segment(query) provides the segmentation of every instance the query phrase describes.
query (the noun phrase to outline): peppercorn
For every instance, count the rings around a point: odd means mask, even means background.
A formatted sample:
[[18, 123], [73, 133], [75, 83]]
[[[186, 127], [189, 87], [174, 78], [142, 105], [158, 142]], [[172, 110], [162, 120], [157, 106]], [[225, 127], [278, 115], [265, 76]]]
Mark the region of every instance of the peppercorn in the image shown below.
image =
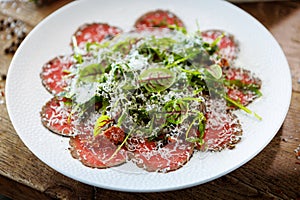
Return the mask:
[[55, 1], [56, 0], [34, 0], [35, 4], [38, 6], [42, 6], [47, 5]]
[[1, 80], [6, 80], [7, 76], [4, 74], [1, 75]]
[[21, 43], [25, 38], [27, 35], [26, 25], [21, 21], [17, 19], [7, 18], [4, 18], [0, 19], [0, 31], [6, 31], [2, 33], [1, 34], [1, 39], [4, 40], [12, 41], [10, 45], [6, 48], [4, 49], [4, 53], [7, 54], [14, 54]]

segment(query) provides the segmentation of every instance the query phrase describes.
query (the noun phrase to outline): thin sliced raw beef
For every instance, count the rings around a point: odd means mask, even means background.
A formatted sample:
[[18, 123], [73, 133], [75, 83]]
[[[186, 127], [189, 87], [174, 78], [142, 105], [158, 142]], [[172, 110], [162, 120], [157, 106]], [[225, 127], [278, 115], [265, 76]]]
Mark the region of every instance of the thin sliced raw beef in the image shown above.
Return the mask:
[[142, 168], [150, 172], [156, 171], [157, 172], [166, 172], [173, 171], [181, 167], [189, 160], [193, 153], [194, 148], [194, 144], [187, 142], [183, 140], [175, 140], [171, 141], [167, 144], [163, 144], [158, 142], [150, 141], [145, 140], [147, 139], [130, 138], [127, 142], [127, 148], [129, 152], [133, 152], [132, 157], [132, 161], [137, 164], [137, 166]]
[[[261, 87], [261, 80], [253, 75], [249, 70], [247, 70], [239, 68], [225, 68], [223, 72], [224, 72], [224, 76], [227, 81], [231, 84], [227, 84], [226, 88], [226, 92], [228, 96], [228, 97], [245, 106], [252, 102], [257, 98], [258, 98], [260, 94], [258, 91]], [[234, 109], [234, 106], [229, 107]]]
[[242, 128], [240, 123], [238, 119], [235, 115], [230, 112], [228, 112], [224, 111], [224, 112], [214, 110], [209, 112], [206, 115], [206, 125], [203, 139], [204, 139], [205, 144], [205, 149], [212, 151], [220, 151], [224, 149], [225, 148], [234, 148], [236, 143], [238, 143], [242, 134]]
[[94, 168], [106, 168], [120, 165], [126, 162], [126, 152], [122, 147], [119, 151], [117, 145], [105, 136], [101, 134], [94, 137], [93, 134], [88, 133], [84, 134], [80, 134], [70, 138], [69, 145], [70, 143], [70, 151], [73, 158], [77, 159], [83, 163], [86, 166]]
[[217, 39], [217, 38], [223, 34], [225, 34], [224, 35], [218, 44], [218, 49], [219, 47], [218, 54], [222, 57], [227, 59], [230, 61], [235, 60], [239, 51], [238, 43], [237, 42], [234, 38], [234, 36], [229, 33], [219, 30], [208, 30], [202, 32], [202, 37], [205, 42], [211, 43]]
[[244, 69], [240, 68], [235, 68], [231, 67], [223, 70], [225, 77], [228, 80], [238, 80], [245, 84], [254, 84], [259, 86], [260, 88], [261, 84], [261, 80], [253, 75], [249, 70]]
[[169, 11], [163, 10], [157, 10], [149, 12], [148, 12], [143, 15], [136, 21], [134, 26], [138, 29], [142, 30], [142, 29], [154, 27], [161, 28], [167, 28], [171, 25], [175, 25], [179, 27], [184, 27], [184, 25], [182, 21], [173, 13]]
[[[228, 97], [238, 103], [244, 106], [246, 106], [252, 102], [258, 97], [254, 92], [250, 91], [243, 91], [236, 88], [232, 89], [230, 88], [226, 90], [227, 92]], [[230, 109], [234, 109], [237, 107], [228, 102], [228, 108]]]
[[92, 23], [90, 24], [85, 24], [79, 27], [77, 31], [73, 34], [75, 36], [77, 43], [77, 44], [80, 48], [84, 48], [86, 43], [90, 42], [90, 43], [94, 42], [98, 42], [98, 43], [105, 39], [109, 39], [113, 37], [122, 32], [123, 31], [119, 28], [114, 26], [112, 26], [106, 23]]
[[117, 145], [117, 144], [121, 144], [124, 141], [125, 137], [125, 133], [121, 128], [114, 126], [112, 126], [110, 127], [103, 132], [105, 133], [103, 133], [106, 137], [107, 138], [112, 142]]
[[55, 133], [64, 136], [69, 136], [73, 134], [73, 128], [74, 128], [73, 124], [74, 116], [70, 114], [72, 111], [71, 100], [66, 98], [58, 97], [54, 97], [44, 105], [40, 114], [41, 116], [41, 120], [43, 125], [50, 130]]
[[40, 74], [41, 80], [42, 78], [42, 83], [47, 90], [51, 93], [55, 95], [56, 95], [64, 91], [65, 87], [67, 87], [71, 81], [71, 77], [67, 76], [69, 73], [68, 71], [70, 68], [75, 62], [73, 58], [73, 56], [59, 56], [54, 58], [45, 64], [44, 64], [42, 68], [42, 72]]

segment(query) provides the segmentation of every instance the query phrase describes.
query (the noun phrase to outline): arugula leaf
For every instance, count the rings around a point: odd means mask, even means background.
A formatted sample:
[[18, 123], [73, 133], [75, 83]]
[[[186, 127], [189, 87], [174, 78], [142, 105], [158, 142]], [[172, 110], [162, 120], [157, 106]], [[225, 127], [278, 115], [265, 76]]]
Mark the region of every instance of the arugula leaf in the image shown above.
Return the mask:
[[187, 34], [187, 31], [185, 27], [181, 27], [176, 24], [172, 25], [168, 25], [168, 28], [172, 30], [174, 30], [180, 32], [184, 34]]
[[260, 85], [253, 83], [249, 84], [245, 83], [240, 80], [224, 80], [224, 85], [230, 87], [235, 86], [243, 90], [249, 90], [253, 92], [259, 97], [263, 96], [262, 95], [262, 93], [258, 90], [260, 89]]
[[207, 42], [203, 42], [203, 46], [207, 52], [211, 55], [212, 55], [219, 50], [218, 44], [224, 36], [224, 32], [223, 34], [217, 37], [211, 44]]
[[92, 50], [96, 51], [103, 48], [107, 48], [110, 44], [110, 41], [106, 41], [101, 43], [95, 42], [90, 42], [86, 43], [86, 48], [87, 52], [91, 52]]
[[137, 116], [134, 118], [138, 121], [135, 122], [139, 125], [144, 125], [148, 124], [151, 119], [150, 120], [149, 114], [145, 109], [141, 109], [142, 108], [138, 109], [129, 109], [129, 115], [131, 116], [135, 116], [133, 115]]
[[74, 59], [78, 62], [76, 63], [82, 64], [83, 62], [83, 58], [81, 53], [80, 52], [80, 48], [78, 46], [77, 41], [75, 36], [73, 36], [72, 39], [72, 43], [74, 50], [74, 57], [73, 55]]
[[[204, 138], [205, 126], [206, 118], [202, 112], [196, 111], [196, 115], [192, 122], [191, 122], [189, 127], [187, 131], [186, 132], [186, 141], [193, 143], [195, 142], [201, 145], [204, 143], [203, 136]], [[196, 122], [197, 120], [199, 124], [198, 127], [199, 135], [198, 137], [192, 136], [189, 137], [189, 133], [190, 133], [192, 127]]]
[[257, 114], [257, 113], [252, 111], [248, 108], [244, 106], [238, 102], [230, 98], [229, 96], [225, 95], [224, 98], [226, 101], [232, 104], [238, 108], [244, 111], [249, 114], [251, 114], [256, 118], [259, 120], [262, 120], [262, 117]]

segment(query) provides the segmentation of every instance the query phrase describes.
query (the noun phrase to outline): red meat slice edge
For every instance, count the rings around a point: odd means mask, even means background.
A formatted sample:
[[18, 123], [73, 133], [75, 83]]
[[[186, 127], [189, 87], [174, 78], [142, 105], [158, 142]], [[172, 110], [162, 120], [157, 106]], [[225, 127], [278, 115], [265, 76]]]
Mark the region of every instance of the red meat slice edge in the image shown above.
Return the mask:
[[72, 108], [70, 104], [70, 100], [66, 98], [58, 97], [54, 97], [50, 100], [44, 105], [40, 114], [41, 116], [41, 120], [43, 125], [50, 130], [55, 133], [64, 136], [69, 136], [73, 134], [74, 127], [73, 124], [74, 117], [75, 116], [71, 115], [72, 109]]
[[79, 160], [83, 165], [94, 168], [106, 168], [120, 165], [126, 162], [126, 152], [122, 147], [119, 151], [117, 145], [104, 135], [98, 135], [95, 137], [88, 132], [84, 134], [80, 134], [70, 138], [69, 145], [70, 143], [70, 150], [72, 157]]
[[233, 114], [229, 112], [224, 111], [224, 113], [218, 113], [217, 111], [213, 111], [206, 114], [206, 126], [203, 139], [204, 139], [204, 147], [200, 148], [205, 149], [212, 151], [220, 151], [226, 148], [234, 148], [235, 146], [240, 140], [242, 133], [242, 128], [240, 123], [237, 117]]
[[80, 48], [84, 48], [86, 43], [91, 42], [98, 42], [98, 43], [107, 38], [109, 39], [112, 37], [113, 37], [122, 32], [123, 31], [119, 28], [114, 26], [112, 26], [106, 23], [94, 23], [90, 24], [85, 24], [79, 27], [77, 31], [74, 33], [75, 39], [76, 37], [77, 44]]
[[138, 29], [141, 30], [153, 27], [162, 28], [168, 28], [169, 25], [175, 25], [179, 27], [184, 27], [184, 25], [181, 19], [180, 19], [173, 13], [169, 11], [163, 10], [154, 10], [156, 11], [151, 11], [146, 13], [143, 15], [136, 21], [134, 26]]
[[54, 58], [45, 64], [44, 64], [42, 68], [42, 72], [40, 74], [41, 80], [42, 78], [42, 83], [47, 90], [51, 93], [55, 95], [56, 95], [64, 91], [64, 88], [67, 87], [71, 79], [70, 77], [67, 77], [69, 68], [74, 64], [74, 60], [73, 60], [72, 56], [59, 56]]
[[[244, 84], [249, 85], [255, 85], [258, 89], [261, 88], [261, 80], [253, 75], [250, 71], [244, 69], [238, 68], [229, 68], [224, 70], [225, 79], [230, 80], [237, 80]], [[228, 97], [236, 101], [244, 106], [246, 106], [255, 100], [259, 96], [255, 92], [250, 90], [246, 90], [242, 88], [237, 87], [233, 86], [235, 87], [227, 87], [226, 90]]]
[[245, 69], [239, 68], [234, 68], [232, 67], [224, 70], [226, 80], [240, 80], [242, 83], [247, 84], [252, 84], [261, 85], [261, 80], [256, 77], [252, 75], [250, 71]]
[[234, 36], [230, 34], [220, 30], [207, 30], [202, 32], [202, 37], [205, 42], [211, 43], [217, 39], [217, 38], [223, 34], [225, 34], [224, 35], [218, 44], [219, 50], [218, 52], [221, 57], [225, 58], [230, 61], [232, 61], [236, 58], [239, 51], [239, 49], [237, 41], [235, 41]]
[[150, 141], [145, 140], [147, 139], [131, 138], [127, 142], [127, 147], [128, 151], [132, 153], [131, 157], [133, 162], [136, 163], [138, 167], [142, 168], [150, 172], [156, 171], [157, 172], [166, 172], [173, 171], [181, 167], [189, 160], [193, 153], [194, 148], [194, 144], [187, 142], [183, 140], [174, 140], [165, 145], [160, 144], [156, 142]]
[[[227, 89], [227, 94], [229, 98], [243, 105], [244, 106], [246, 106], [252, 102], [256, 99], [257, 95], [250, 91], [244, 91], [246, 92], [236, 89]], [[232, 106], [229, 102], [229, 109], [234, 109], [235, 107], [233, 104]]]

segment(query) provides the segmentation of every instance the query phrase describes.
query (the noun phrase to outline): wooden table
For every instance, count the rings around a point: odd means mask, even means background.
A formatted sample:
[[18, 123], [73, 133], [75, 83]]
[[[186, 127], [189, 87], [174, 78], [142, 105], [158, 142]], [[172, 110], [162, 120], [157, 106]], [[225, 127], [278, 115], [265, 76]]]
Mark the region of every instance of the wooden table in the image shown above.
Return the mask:
[[[293, 84], [293, 89], [291, 105], [285, 121], [281, 128], [269, 145], [258, 155], [238, 169], [227, 175], [205, 184], [183, 190], [158, 193], [128, 193], [112, 191], [94, 187], [75, 181], [60, 174], [44, 164], [29, 151], [22, 142], [15, 131], [8, 116], [5, 103], [1, 103], [4, 98], [0, 97], [0, 193], [14, 199], [134, 199], [258, 199], [300, 199], [300, 161], [296, 158], [294, 150], [298, 147], [300, 135], [300, 1], [286, 1], [285, 2], [245, 3], [235, 4], [254, 16], [270, 30], [282, 47], [287, 57], [292, 74]], [[11, 17], [20, 20], [29, 31], [45, 17], [71, 0], [61, 0], [44, 7], [37, 7], [32, 3], [22, 3], [18, 1], [7, 3], [0, 3], [0, 19]], [[4, 79], [13, 54], [5, 54], [4, 49], [8, 47], [13, 39], [0, 38], [0, 75]], [[0, 85], [0, 92], [2, 91], [6, 80], [1, 80]]]

